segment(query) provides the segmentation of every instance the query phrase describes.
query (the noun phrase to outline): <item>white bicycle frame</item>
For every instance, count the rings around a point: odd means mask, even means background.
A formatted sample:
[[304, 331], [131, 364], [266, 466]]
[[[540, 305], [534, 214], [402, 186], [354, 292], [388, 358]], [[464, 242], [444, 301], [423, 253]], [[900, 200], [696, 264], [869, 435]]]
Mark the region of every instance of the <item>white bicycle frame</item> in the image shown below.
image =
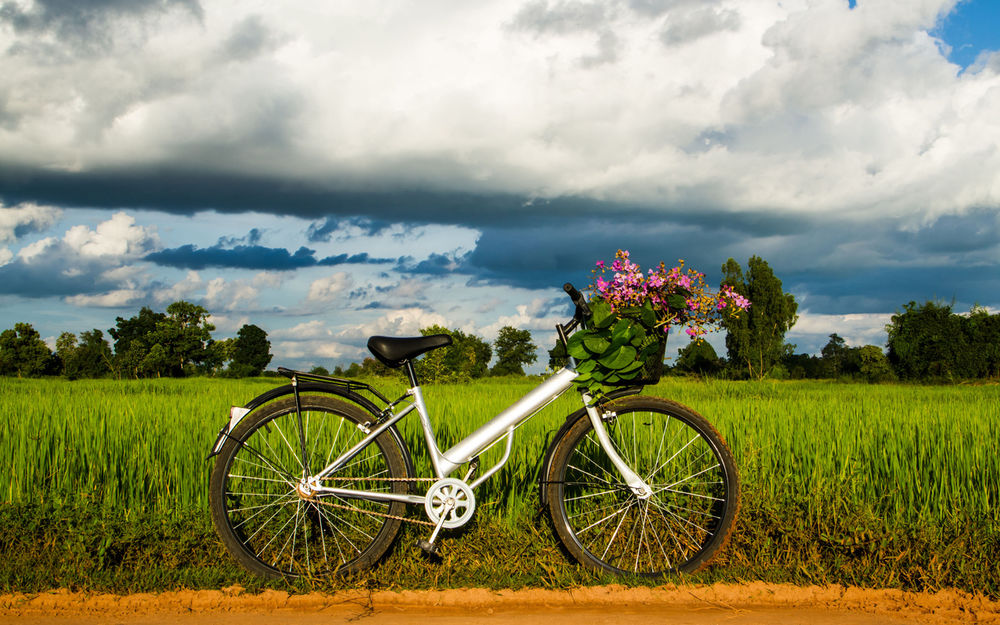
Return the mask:
[[[424, 504], [426, 496], [386, 492], [374, 492], [323, 486], [322, 481], [345, 466], [380, 435], [415, 409], [418, 414], [435, 475], [439, 479], [444, 479], [461, 466], [472, 461], [482, 452], [507, 436], [505, 453], [499, 462], [468, 485], [473, 490], [499, 470], [509, 459], [515, 429], [570, 388], [578, 374], [575, 370], [575, 363], [571, 359], [569, 367], [563, 368], [502, 412], [447, 450], [442, 452], [438, 445], [420, 387], [416, 385], [405, 392], [412, 399], [411, 403], [370, 429], [362, 427], [367, 436], [313, 476], [303, 478], [302, 486], [311, 493], [386, 502], [398, 501], [410, 504]], [[621, 458], [607, 434], [602, 417], [589, 395], [583, 393], [583, 401], [598, 441], [627, 484], [638, 497], [645, 499], [652, 494], [650, 487]], [[472, 473], [471, 469], [463, 481], [467, 481]]]

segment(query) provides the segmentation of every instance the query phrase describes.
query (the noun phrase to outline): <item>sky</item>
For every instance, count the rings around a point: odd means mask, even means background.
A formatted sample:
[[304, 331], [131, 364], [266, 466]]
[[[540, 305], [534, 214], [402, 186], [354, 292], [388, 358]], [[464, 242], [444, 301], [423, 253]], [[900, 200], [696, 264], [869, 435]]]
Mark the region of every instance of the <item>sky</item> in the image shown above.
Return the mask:
[[59, 333], [113, 328], [115, 319], [184, 299], [207, 307], [219, 338], [232, 337], [245, 322], [263, 327], [272, 343], [273, 366], [328, 367], [364, 359], [370, 334], [411, 335], [434, 323], [492, 339], [504, 324], [532, 331], [543, 369], [557, 324], [571, 312], [561, 284], [588, 285], [593, 265], [626, 248], [644, 268], [683, 259], [717, 285], [726, 259], [764, 258], [799, 303], [799, 320], [786, 337], [800, 353], [817, 353], [835, 332], [852, 345], [885, 344], [885, 323], [909, 301], [950, 303], [958, 313], [977, 305], [1000, 312], [1000, 4], [995, 0], [560, 0], [255, 2], [248, 0], [0, 0], [0, 329], [29, 321], [52, 346]]

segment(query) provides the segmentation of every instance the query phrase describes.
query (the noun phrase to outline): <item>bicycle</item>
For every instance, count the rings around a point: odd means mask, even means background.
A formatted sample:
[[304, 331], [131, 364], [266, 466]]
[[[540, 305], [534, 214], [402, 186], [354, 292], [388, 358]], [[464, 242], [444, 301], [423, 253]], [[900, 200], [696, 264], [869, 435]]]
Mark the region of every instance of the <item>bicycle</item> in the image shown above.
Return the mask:
[[[210, 481], [210, 506], [216, 530], [229, 552], [247, 570], [267, 578], [355, 573], [376, 565], [396, 541], [404, 522], [423, 524], [431, 534], [417, 543], [427, 554], [439, 554], [439, 532], [464, 526], [475, 515], [475, 489], [502, 468], [509, 458], [516, 428], [574, 385], [576, 362], [569, 363], [519, 400], [445, 451], [439, 448], [412, 362], [420, 355], [452, 343], [444, 334], [411, 338], [371, 337], [367, 347], [382, 364], [404, 369], [411, 386], [398, 399], [390, 400], [366, 383], [280, 368], [291, 381], [231, 410], [209, 457], [217, 456]], [[556, 537], [577, 562], [598, 571], [656, 577], [673, 572], [690, 573], [704, 568], [730, 539], [739, 505], [739, 482], [733, 457], [723, 438], [705, 418], [677, 402], [639, 395], [644, 379], [637, 385], [611, 390], [599, 403], [581, 392], [583, 407], [568, 415], [542, 459], [539, 484], [541, 504], [550, 517]], [[435, 475], [417, 478], [408, 448], [396, 428], [398, 421], [416, 411]], [[562, 342], [590, 317], [587, 302], [571, 284], [564, 285], [576, 308], [571, 322], [555, 327]], [[479, 454], [505, 438], [505, 449], [498, 463], [479, 475]], [[427, 520], [406, 517], [406, 506], [422, 506]], [[416, 491], [418, 484], [429, 484], [424, 494]], [[464, 477], [453, 477], [464, 466]]]

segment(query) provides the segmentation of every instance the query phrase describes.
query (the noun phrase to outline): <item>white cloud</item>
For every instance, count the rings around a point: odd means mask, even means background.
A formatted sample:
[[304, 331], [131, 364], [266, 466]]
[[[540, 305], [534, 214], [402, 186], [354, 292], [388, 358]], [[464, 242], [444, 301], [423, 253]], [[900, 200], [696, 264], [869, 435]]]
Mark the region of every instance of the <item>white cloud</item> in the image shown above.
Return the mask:
[[377, 319], [371, 322], [345, 328], [338, 333], [338, 337], [360, 339], [365, 339], [374, 335], [399, 336], [419, 336], [421, 328], [437, 325], [450, 327], [447, 319], [441, 314], [415, 307], [411, 307], [387, 312]]
[[155, 249], [158, 244], [158, 237], [152, 229], [135, 225], [135, 218], [124, 212], [117, 212], [108, 220], [101, 223], [92, 231], [84, 225], [77, 225], [68, 230], [64, 236], [63, 241], [71, 249], [83, 257], [111, 257], [121, 259], [136, 259]]
[[[363, 350], [356, 347], [331, 341], [319, 343], [318, 342], [280, 341], [272, 344], [272, 352], [275, 356], [274, 360], [308, 360], [314, 363], [318, 360], [329, 361], [343, 358], [358, 361]], [[332, 363], [326, 362], [321, 364], [329, 365]]]
[[211, 309], [219, 309], [230, 311], [250, 307], [254, 304], [259, 293], [258, 289], [241, 280], [227, 282], [224, 278], [218, 277], [207, 282], [205, 298], [207, 306]]
[[42, 259], [46, 258], [47, 254], [59, 245], [58, 240], [52, 237], [46, 237], [28, 245], [19, 250], [17, 255], [19, 259], [26, 263], [31, 263], [38, 259]]
[[325, 322], [319, 319], [300, 323], [292, 327], [278, 330], [271, 333], [272, 336], [278, 339], [285, 339], [292, 341], [328, 340], [333, 336], [333, 332]]
[[232, 316], [221, 314], [212, 313], [206, 320], [216, 327], [216, 332], [224, 334], [236, 334], [242, 326], [252, 323], [249, 317], [244, 315], [240, 316]]
[[146, 294], [145, 290], [129, 289], [119, 289], [98, 295], [79, 295], [69, 296], [65, 298], [66, 302], [72, 305], [82, 307], [120, 308], [140, 302], [144, 298]]
[[353, 281], [346, 272], [338, 272], [331, 275], [313, 281], [308, 291], [307, 300], [311, 302], [327, 302], [332, 301], [340, 296], [352, 287]]
[[864, 314], [846, 314], [840, 315], [820, 314], [804, 311], [799, 313], [798, 321], [786, 335], [786, 341], [794, 343], [798, 340], [821, 346], [825, 344], [829, 335], [835, 333], [845, 340], [849, 346], [856, 347], [872, 344], [883, 346], [887, 339], [885, 328], [894, 313]]
[[203, 287], [204, 283], [198, 272], [192, 270], [188, 272], [184, 279], [180, 280], [170, 287], [158, 291], [154, 293], [154, 299], [160, 303], [170, 303], [180, 300], [186, 300], [190, 298]]
[[269, 288], [277, 288], [281, 286], [286, 279], [286, 275], [280, 272], [267, 271], [265, 272], [261, 272], [255, 275], [252, 280], [252, 286], [260, 288], [266, 287]]
[[53, 225], [63, 212], [58, 209], [51, 207], [41, 206], [31, 203], [22, 204], [16, 207], [6, 207], [0, 202], [0, 243], [15, 241], [21, 232], [30, 231], [41, 231]]
[[552, 316], [544, 317], [538, 314], [543, 311], [548, 300], [537, 298], [527, 305], [519, 305], [515, 307], [516, 315], [501, 316], [493, 323], [479, 329], [477, 333], [489, 340], [494, 340], [500, 329], [505, 326], [510, 326], [515, 328], [541, 331], [550, 330], [554, 331], [555, 325], [566, 321], [565, 317], [556, 317]]
[[14, 256], [10, 249], [6, 247], [2, 247], [0, 250], [0, 266], [6, 265], [8, 263], [12, 260]]

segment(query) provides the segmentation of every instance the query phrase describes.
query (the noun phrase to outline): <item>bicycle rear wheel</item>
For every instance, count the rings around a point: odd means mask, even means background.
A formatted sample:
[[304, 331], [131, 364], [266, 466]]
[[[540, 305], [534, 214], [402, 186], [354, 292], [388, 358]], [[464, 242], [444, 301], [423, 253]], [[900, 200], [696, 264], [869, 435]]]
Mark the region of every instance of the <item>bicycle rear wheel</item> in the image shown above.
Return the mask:
[[[297, 488], [302, 478], [317, 472], [366, 436], [358, 427], [372, 418], [358, 407], [329, 397], [301, 396], [301, 441], [298, 415], [292, 397], [257, 409], [235, 428], [219, 453], [210, 481], [210, 503], [214, 525], [223, 543], [242, 566], [263, 577], [316, 577], [358, 571], [371, 567], [389, 550], [400, 529], [404, 505], [325, 495], [301, 496]], [[358, 490], [407, 492], [409, 475], [403, 453], [387, 431], [322, 485]]]
[[605, 405], [605, 427], [620, 456], [654, 490], [651, 498], [639, 499], [624, 482], [598, 442], [587, 414], [582, 414], [556, 444], [546, 483], [546, 499], [555, 532], [569, 553], [581, 563], [598, 570], [654, 577], [673, 572], [692, 573], [705, 567], [730, 539], [739, 505], [739, 486], [735, 461], [720, 434], [704, 418], [681, 404], [652, 397], [630, 397]]

